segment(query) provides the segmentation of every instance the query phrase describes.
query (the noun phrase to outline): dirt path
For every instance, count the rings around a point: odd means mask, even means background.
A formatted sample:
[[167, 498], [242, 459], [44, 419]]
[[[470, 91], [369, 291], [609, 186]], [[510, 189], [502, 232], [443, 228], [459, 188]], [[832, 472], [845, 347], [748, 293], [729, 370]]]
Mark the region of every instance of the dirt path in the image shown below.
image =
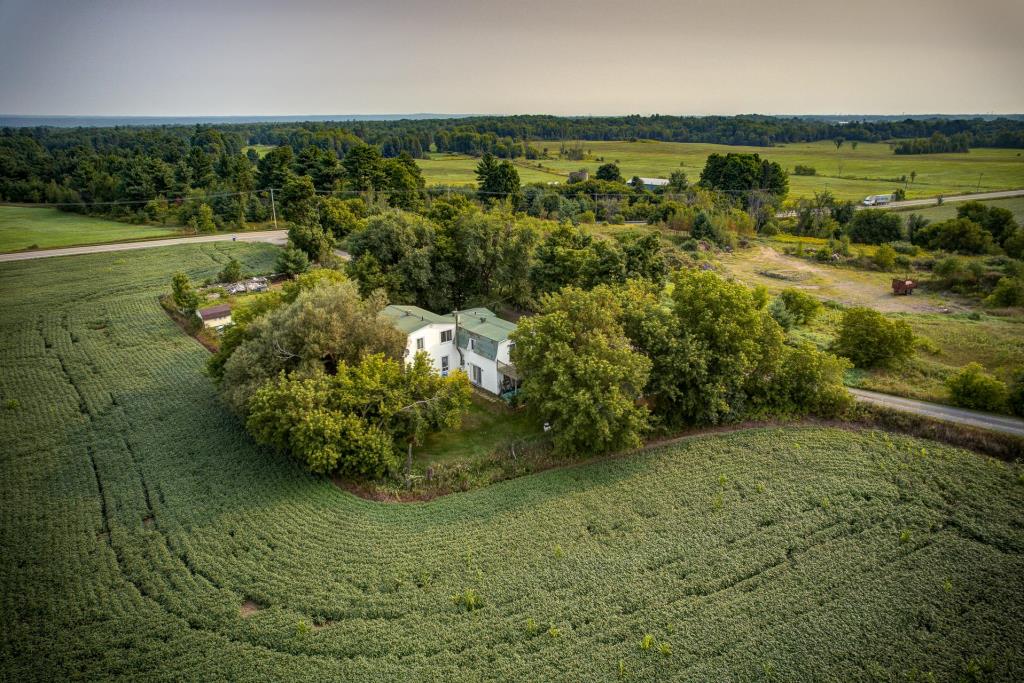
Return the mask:
[[820, 298], [835, 301], [848, 306], [867, 306], [883, 312], [906, 312], [931, 313], [955, 310], [967, 310], [963, 305], [944, 297], [919, 291], [911, 296], [894, 296], [891, 291], [891, 274], [822, 265], [780, 253], [768, 245], [758, 245], [750, 249], [740, 250], [721, 259], [723, 264], [737, 279], [752, 285], [766, 285], [772, 292], [788, 287], [804, 290]]

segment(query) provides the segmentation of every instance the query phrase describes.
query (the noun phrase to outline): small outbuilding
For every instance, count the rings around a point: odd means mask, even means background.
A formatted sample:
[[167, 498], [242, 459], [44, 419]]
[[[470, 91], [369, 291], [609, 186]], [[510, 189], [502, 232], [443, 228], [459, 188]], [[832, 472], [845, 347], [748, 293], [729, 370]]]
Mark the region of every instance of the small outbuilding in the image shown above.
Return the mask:
[[229, 304], [221, 304], [197, 310], [196, 314], [201, 320], [205, 328], [211, 328], [220, 329], [231, 323], [231, 308]]

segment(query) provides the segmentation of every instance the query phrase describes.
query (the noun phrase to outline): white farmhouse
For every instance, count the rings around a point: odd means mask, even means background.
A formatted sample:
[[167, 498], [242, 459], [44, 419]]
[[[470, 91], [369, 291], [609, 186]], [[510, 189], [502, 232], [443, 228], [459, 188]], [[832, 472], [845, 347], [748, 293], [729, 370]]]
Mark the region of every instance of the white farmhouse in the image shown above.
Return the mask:
[[493, 394], [499, 395], [518, 388], [518, 377], [508, 355], [512, 344], [509, 335], [516, 328], [515, 324], [497, 317], [492, 311], [482, 308], [460, 311], [447, 315], [438, 315], [415, 306], [403, 305], [389, 305], [381, 313], [408, 337], [404, 356], [409, 363], [418, 351], [426, 351], [433, 366], [443, 377], [456, 368], [466, 373], [472, 384]]

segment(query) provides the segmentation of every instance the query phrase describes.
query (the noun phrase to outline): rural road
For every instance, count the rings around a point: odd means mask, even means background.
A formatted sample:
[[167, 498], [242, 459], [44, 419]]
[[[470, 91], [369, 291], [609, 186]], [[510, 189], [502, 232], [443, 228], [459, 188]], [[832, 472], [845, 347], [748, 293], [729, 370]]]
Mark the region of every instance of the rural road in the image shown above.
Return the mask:
[[[943, 199], [944, 202], [953, 202], [977, 200], [986, 200], [1008, 198], [1019, 196], [1024, 196], [1024, 189], [1015, 190], [995, 191], [969, 194], [946, 196]], [[937, 198], [933, 198], [915, 199], [893, 202], [887, 205], [888, 208], [898, 209], [905, 208], [937, 205]]]
[[1012, 435], [1024, 437], [1024, 420], [1008, 416], [987, 413], [898, 397], [860, 389], [850, 388], [850, 392], [857, 400], [875, 404], [948, 422], [980, 428]]
[[52, 257], [131, 250], [168, 246], [209, 242], [230, 241], [233, 237], [242, 242], [266, 242], [283, 246], [287, 240], [287, 231], [283, 230], [226, 233], [211, 235], [104, 244], [0, 254], [0, 262], [7, 262]]
[[[943, 203], [978, 200], [980, 201], [1024, 196], [1024, 189], [994, 191], [968, 194], [944, 196]], [[887, 203], [884, 208], [890, 210], [896, 210], [919, 207], [936, 206], [939, 202], [937, 197], [923, 198]], [[776, 214], [777, 218], [795, 217], [796, 213], [793, 209]], [[871, 208], [879, 208], [864, 206], [858, 202], [855, 206], [856, 210]]]

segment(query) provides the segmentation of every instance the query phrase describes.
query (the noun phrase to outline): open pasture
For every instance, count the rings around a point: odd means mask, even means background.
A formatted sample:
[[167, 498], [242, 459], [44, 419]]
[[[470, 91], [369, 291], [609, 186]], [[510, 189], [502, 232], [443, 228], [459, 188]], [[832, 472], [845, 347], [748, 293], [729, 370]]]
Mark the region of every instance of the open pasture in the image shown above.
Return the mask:
[[155, 300], [178, 268], [197, 278], [214, 274], [231, 255], [255, 272], [270, 268], [277, 249], [266, 245], [219, 243], [1, 264], [0, 283], [7, 305], [0, 335], [0, 432], [6, 445], [0, 463], [0, 643], [2, 678], [19, 681], [80, 679], [421, 681], [496, 680], [931, 680], [976, 676], [1007, 681], [1024, 679], [1024, 529], [1022, 468], [929, 442], [877, 433], [818, 427], [768, 428], [693, 438], [638, 454], [547, 472], [422, 504], [388, 505], [359, 499], [273, 453], [257, 448], [218, 400], [203, 368], [207, 353], [168, 319]]
[[179, 228], [134, 225], [47, 208], [8, 206], [0, 206], [0, 252], [10, 252], [33, 248], [52, 248], [172, 236], [180, 233]]
[[[584, 168], [594, 173], [603, 162], [618, 161], [623, 176], [668, 177], [673, 171], [682, 169], [692, 183], [697, 181], [710, 153], [755, 152], [782, 165], [790, 174], [790, 198], [809, 196], [815, 191], [828, 190], [839, 198], [859, 200], [870, 194], [888, 193], [905, 186], [909, 198], [956, 194], [980, 190], [1016, 189], [1024, 187], [1024, 158], [1018, 149], [974, 149], [966, 154], [894, 155], [886, 143], [860, 143], [855, 150], [846, 142], [837, 153], [833, 142], [798, 143], [774, 147], [749, 147], [712, 144], [645, 141], [580, 141], [581, 146], [589, 153], [587, 160], [575, 161], [559, 158], [560, 143], [556, 141], [533, 141], [533, 147], [547, 149], [551, 159], [534, 161], [516, 160], [523, 182], [565, 182], [568, 172]], [[473, 171], [479, 160], [466, 156], [432, 155], [430, 160], [418, 160], [428, 184], [475, 184]], [[812, 166], [817, 170], [817, 176], [797, 176], [792, 173], [797, 164]], [[906, 185], [895, 180], [905, 175], [909, 178]], [[908, 182], [912, 171], [916, 171], [914, 183]]]

